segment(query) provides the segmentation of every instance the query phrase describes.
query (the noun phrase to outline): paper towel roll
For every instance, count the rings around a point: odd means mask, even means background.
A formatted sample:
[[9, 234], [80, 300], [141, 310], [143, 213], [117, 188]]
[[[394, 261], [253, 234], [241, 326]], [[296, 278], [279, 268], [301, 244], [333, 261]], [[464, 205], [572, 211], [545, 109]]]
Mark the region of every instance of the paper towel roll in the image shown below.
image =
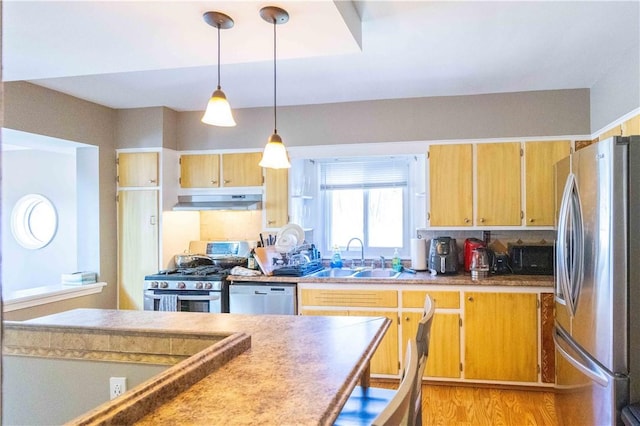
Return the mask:
[[419, 271], [423, 271], [427, 270], [427, 262], [426, 243], [426, 239], [416, 238], [412, 238], [410, 242], [411, 260], [411, 265], [412, 269]]

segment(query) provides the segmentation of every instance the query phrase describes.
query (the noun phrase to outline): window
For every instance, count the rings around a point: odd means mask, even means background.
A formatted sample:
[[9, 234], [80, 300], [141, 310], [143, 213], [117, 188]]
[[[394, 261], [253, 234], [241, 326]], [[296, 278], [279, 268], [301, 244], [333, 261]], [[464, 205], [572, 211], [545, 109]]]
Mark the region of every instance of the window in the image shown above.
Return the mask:
[[[322, 248], [327, 255], [336, 244], [344, 251], [349, 240], [354, 237], [361, 239], [364, 244], [365, 257], [382, 256], [391, 257], [395, 248], [399, 248], [401, 255], [409, 237], [410, 223], [409, 190], [410, 162], [413, 157], [372, 157], [370, 158], [343, 159], [320, 162], [320, 184], [321, 208], [324, 218], [322, 238]], [[360, 250], [358, 242], [353, 242], [349, 250]]]
[[57, 225], [57, 214], [54, 206], [49, 199], [39, 194], [27, 194], [18, 200], [12, 211], [11, 222], [11, 229], [14, 237], [19, 244], [25, 248], [30, 249], [39, 249], [50, 243], [56, 233]]

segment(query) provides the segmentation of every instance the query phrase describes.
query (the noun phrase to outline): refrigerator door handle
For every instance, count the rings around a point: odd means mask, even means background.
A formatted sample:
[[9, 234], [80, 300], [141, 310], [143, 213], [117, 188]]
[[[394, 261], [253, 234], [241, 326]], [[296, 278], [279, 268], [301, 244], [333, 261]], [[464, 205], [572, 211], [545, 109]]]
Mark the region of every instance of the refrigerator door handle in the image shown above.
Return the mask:
[[556, 348], [565, 359], [581, 372], [595, 382], [604, 387], [607, 387], [609, 383], [609, 378], [605, 371], [582, 350], [570, 341], [571, 338], [562, 330], [557, 325], [554, 329], [554, 334], [553, 336]]
[[569, 270], [572, 266], [567, 264], [567, 250], [572, 250], [572, 248], [567, 246], [572, 244], [569, 233], [568, 224], [571, 206], [570, 200], [573, 186], [575, 182], [575, 175], [569, 174], [566, 180], [561, 201], [561, 205], [559, 213], [556, 250], [557, 274], [557, 290], [559, 297], [566, 305], [570, 315], [573, 316], [574, 311], [571, 299]]

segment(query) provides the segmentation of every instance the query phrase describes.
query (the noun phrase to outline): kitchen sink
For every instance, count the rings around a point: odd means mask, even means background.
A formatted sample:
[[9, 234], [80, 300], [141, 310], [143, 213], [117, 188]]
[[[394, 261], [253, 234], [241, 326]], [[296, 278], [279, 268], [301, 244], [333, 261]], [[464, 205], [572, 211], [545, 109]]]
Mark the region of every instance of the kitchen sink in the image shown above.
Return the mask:
[[351, 277], [355, 272], [354, 270], [346, 269], [341, 269], [333, 268], [331, 269], [325, 269], [315, 273], [311, 274], [311, 276], [318, 277]]
[[364, 270], [357, 272], [352, 276], [355, 278], [397, 278], [401, 273], [391, 269], [370, 269], [368, 270]]

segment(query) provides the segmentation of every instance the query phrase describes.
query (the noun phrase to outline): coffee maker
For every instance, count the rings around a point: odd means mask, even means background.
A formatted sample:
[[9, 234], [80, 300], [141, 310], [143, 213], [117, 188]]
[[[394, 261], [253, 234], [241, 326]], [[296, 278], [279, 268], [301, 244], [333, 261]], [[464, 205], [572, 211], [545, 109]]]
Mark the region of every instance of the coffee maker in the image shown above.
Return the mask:
[[454, 274], [458, 272], [458, 251], [456, 241], [454, 238], [448, 237], [438, 237], [432, 239], [430, 244], [429, 259], [429, 269], [436, 272], [438, 274]]

